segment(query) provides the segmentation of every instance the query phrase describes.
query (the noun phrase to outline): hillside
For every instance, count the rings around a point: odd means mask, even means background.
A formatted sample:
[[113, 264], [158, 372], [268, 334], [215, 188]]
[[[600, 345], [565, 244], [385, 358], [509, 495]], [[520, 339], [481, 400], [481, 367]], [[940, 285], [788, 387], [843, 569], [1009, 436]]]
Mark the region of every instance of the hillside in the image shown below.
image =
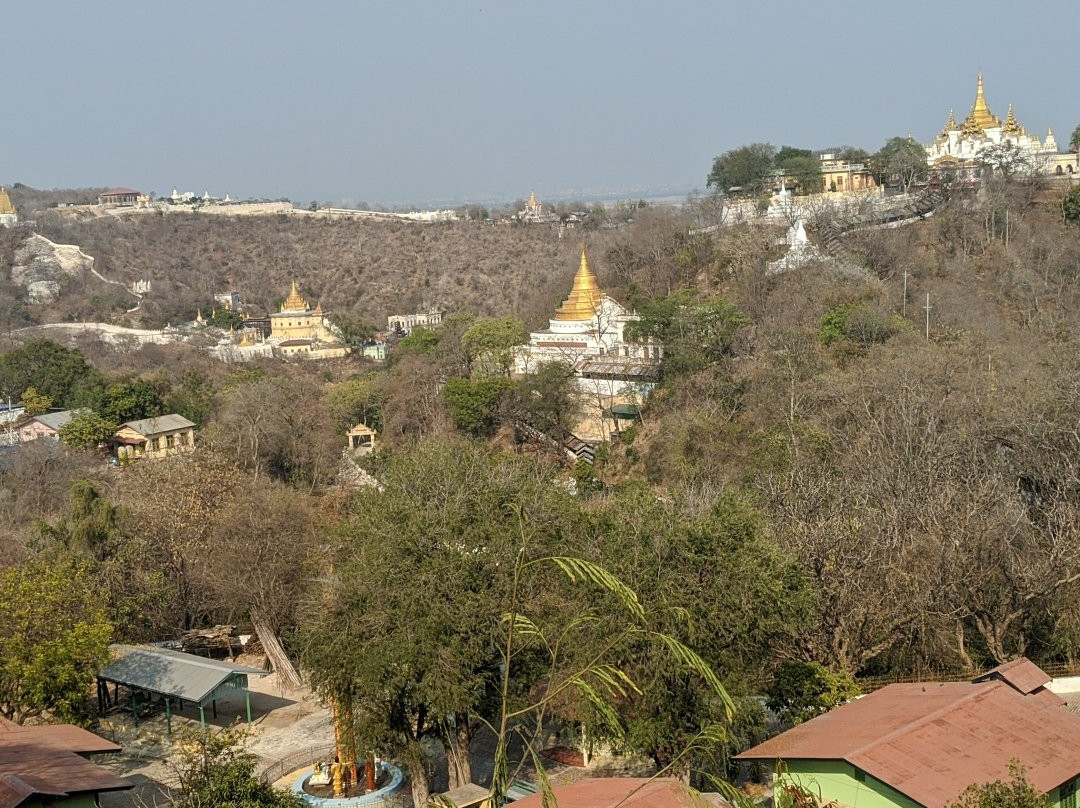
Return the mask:
[[[433, 225], [292, 217], [213, 217], [187, 213], [80, 219], [54, 212], [38, 214], [36, 231], [58, 243], [76, 244], [95, 259], [95, 268], [106, 277], [129, 286], [136, 281], [151, 280], [151, 288], [132, 324], [158, 325], [193, 318], [197, 307], [210, 305], [213, 293], [236, 289], [254, 310], [274, 309], [295, 278], [308, 300], [321, 302], [324, 308], [363, 316], [382, 324], [389, 313], [414, 311], [428, 306], [489, 315], [509, 312], [533, 321], [551, 308], [553, 300], [568, 289], [580, 247], [579, 238], [558, 239], [558, 232], [547, 227], [497, 227], [469, 222]], [[116, 288], [89, 281], [51, 311], [40, 312], [50, 319], [117, 319], [134, 299]], [[602, 252], [607, 239], [592, 233], [588, 239], [594, 251]]]

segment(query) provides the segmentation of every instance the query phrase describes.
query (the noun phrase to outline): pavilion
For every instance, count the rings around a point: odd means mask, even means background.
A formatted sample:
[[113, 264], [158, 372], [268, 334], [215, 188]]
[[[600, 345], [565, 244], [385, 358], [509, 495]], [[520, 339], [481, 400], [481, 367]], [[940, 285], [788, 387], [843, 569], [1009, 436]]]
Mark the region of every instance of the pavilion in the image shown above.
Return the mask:
[[[149, 704], [155, 696], [164, 703], [168, 730], [171, 735], [172, 702], [176, 702], [181, 710], [185, 701], [198, 706], [201, 726], [206, 727], [205, 709], [209, 704], [216, 718], [218, 699], [236, 690], [243, 691], [247, 723], [252, 723], [248, 676], [266, 676], [267, 671], [202, 657], [154, 646], [112, 645], [113, 661], [100, 672], [97, 678], [99, 710], [103, 714], [108, 707], [120, 705], [119, 690], [121, 685], [128, 690], [130, 698], [128, 707], [132, 712], [138, 725], [140, 696], [146, 697], [143, 704]], [[114, 692], [108, 691], [111, 683]]]

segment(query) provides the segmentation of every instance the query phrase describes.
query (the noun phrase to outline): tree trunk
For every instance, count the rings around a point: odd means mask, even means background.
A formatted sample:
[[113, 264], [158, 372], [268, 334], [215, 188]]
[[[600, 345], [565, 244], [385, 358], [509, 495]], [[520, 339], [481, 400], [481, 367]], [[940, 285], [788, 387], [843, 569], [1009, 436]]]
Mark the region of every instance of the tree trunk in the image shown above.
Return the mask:
[[471, 760], [470, 756], [471, 730], [468, 714], [459, 713], [454, 716], [453, 726], [448, 728], [447, 739], [445, 745], [447, 757], [449, 774], [449, 784], [451, 789], [465, 785], [472, 782]]
[[418, 757], [409, 756], [409, 760], [405, 764], [409, 777], [413, 803], [418, 808], [424, 808], [429, 800], [430, 792], [427, 771], [422, 759]]

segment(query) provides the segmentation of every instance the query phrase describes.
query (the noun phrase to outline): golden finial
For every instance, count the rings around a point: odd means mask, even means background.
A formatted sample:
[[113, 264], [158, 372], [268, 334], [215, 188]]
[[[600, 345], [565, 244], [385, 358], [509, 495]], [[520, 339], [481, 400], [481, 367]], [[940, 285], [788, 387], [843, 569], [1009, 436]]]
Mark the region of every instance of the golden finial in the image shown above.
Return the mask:
[[1013, 109], [1011, 104], [1009, 104], [1007, 117], [1003, 127], [1003, 133], [1006, 135], [1018, 136], [1023, 134], [1023, 129], [1016, 119], [1014, 115]]
[[7, 214], [14, 214], [16, 213], [15, 209], [5, 188], [0, 185], [0, 215]]
[[589, 266], [587, 258], [587, 250], [583, 244], [579, 267], [574, 277], [572, 290], [564, 302], [556, 311], [555, 319], [563, 321], [580, 321], [591, 320], [599, 310], [601, 299], [601, 293], [596, 276]]
[[531, 208], [535, 208], [539, 206], [539, 204], [536, 198], [534, 190], [532, 191], [528, 200], [527, 207]]
[[956, 130], [959, 128], [956, 121], [954, 110], [950, 108], [949, 116], [940, 136], [943, 138], [947, 137], [949, 132]]
[[983, 130], [1001, 125], [1000, 120], [993, 115], [989, 108], [985, 99], [983, 80], [981, 72], [978, 75], [977, 92], [971, 115], [969, 117], [973, 119], [979, 128]]
[[301, 296], [295, 281], [293, 279], [289, 296], [285, 300], [281, 307], [281, 311], [299, 311], [306, 310], [308, 307], [306, 302]]

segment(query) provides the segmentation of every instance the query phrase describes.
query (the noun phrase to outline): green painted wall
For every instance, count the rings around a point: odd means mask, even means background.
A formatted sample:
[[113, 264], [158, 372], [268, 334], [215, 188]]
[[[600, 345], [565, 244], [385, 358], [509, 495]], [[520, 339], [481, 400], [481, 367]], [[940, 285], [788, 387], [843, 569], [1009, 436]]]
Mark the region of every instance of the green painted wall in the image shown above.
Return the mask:
[[923, 808], [920, 804], [866, 773], [863, 782], [857, 781], [855, 767], [843, 760], [784, 760], [786, 771], [782, 777], [801, 786], [816, 795], [820, 796], [822, 804], [834, 801], [853, 808]]

